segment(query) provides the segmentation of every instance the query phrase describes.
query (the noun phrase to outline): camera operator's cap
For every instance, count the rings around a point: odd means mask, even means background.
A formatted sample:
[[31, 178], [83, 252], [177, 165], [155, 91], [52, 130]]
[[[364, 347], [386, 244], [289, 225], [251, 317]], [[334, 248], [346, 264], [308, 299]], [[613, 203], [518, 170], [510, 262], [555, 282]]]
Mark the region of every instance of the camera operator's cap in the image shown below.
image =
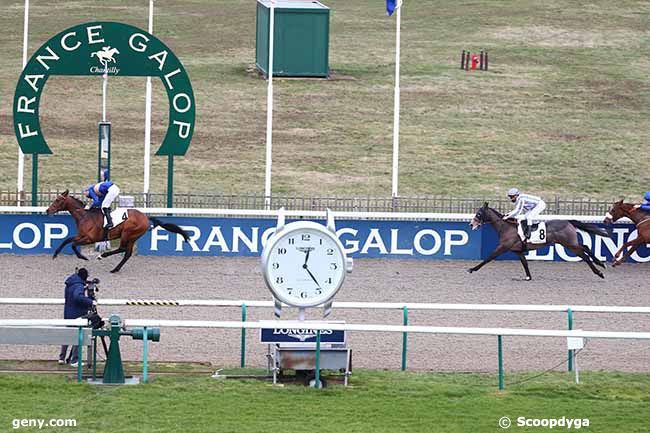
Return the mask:
[[86, 281], [88, 277], [89, 274], [86, 268], [81, 268], [77, 271], [77, 274], [82, 280]]

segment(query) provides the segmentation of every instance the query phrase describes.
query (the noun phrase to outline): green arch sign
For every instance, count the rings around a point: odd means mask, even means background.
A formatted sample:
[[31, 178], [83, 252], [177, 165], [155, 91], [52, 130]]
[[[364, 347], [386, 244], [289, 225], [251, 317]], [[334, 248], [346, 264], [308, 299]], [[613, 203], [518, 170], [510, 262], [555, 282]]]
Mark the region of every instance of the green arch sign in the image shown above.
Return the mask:
[[181, 62], [167, 46], [153, 35], [136, 27], [116, 22], [91, 22], [72, 27], [55, 35], [38, 49], [24, 68], [16, 87], [13, 106], [13, 117], [15, 133], [24, 154], [52, 154], [40, 127], [39, 114], [39, 101], [44, 87], [50, 75], [85, 76], [89, 75], [130, 76], [158, 76], [162, 82], [169, 98], [169, 127], [156, 155], [183, 155], [187, 152], [193, 133], [195, 122], [195, 102], [190, 80]]

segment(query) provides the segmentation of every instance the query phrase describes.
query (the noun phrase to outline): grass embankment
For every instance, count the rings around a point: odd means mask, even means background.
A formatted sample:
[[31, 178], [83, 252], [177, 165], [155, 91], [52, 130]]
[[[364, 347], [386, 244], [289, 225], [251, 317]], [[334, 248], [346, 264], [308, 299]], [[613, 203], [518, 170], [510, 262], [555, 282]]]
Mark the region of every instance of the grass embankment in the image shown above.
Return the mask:
[[[577, 196], [607, 199], [621, 195], [638, 198], [650, 182], [648, 170], [641, 170], [650, 140], [650, 2], [635, 0], [577, 2], [568, 0], [468, 1], [406, 1], [402, 17], [400, 195], [500, 196], [512, 185], [547, 196]], [[395, 18], [386, 17], [382, 0], [331, 0], [330, 59], [333, 80], [277, 80], [275, 92], [273, 190], [275, 194], [363, 196], [391, 196], [391, 169]], [[175, 192], [262, 193], [264, 189], [266, 82], [249, 70], [255, 59], [255, 3], [250, 1], [172, 0], [156, 4], [154, 31], [182, 60], [191, 78], [197, 102], [197, 124], [193, 142], [186, 157], [176, 159]], [[40, 189], [80, 188], [96, 177], [97, 125], [101, 115], [101, 80], [96, 77], [54, 77], [48, 81], [41, 103], [41, 125], [55, 155], [40, 158]], [[144, 78], [110, 79], [108, 116], [113, 125], [113, 175], [125, 192], [143, 190]], [[1, 0], [0, 31], [0, 189], [15, 189], [17, 154], [11, 114], [13, 94], [21, 68], [23, 1]], [[147, 28], [147, 2], [85, 1], [31, 3], [30, 28], [30, 54], [54, 34], [73, 25], [93, 20], [115, 20]], [[153, 152], [166, 130], [168, 103], [160, 82], [154, 82]], [[458, 70], [461, 49], [490, 50], [490, 72], [466, 72]], [[166, 191], [166, 159], [153, 156], [151, 192]], [[26, 159], [26, 189], [30, 191], [30, 158]]]
[[[423, 432], [470, 433], [503, 431], [498, 426], [499, 419], [505, 415], [512, 419], [511, 431], [549, 431], [540, 427], [516, 427], [517, 417], [545, 419], [552, 418], [589, 419], [589, 427], [582, 427], [585, 431], [605, 433], [648, 432], [648, 406], [650, 402], [650, 376], [639, 374], [607, 373], [582, 373], [580, 386], [573, 383], [572, 376], [565, 373], [548, 374], [526, 382], [511, 385], [504, 391], [498, 391], [495, 375], [380, 372], [359, 370], [353, 375], [350, 388], [334, 385], [320, 391], [297, 385], [274, 387], [267, 382], [252, 380], [217, 380], [206, 377], [156, 377], [150, 384], [126, 387], [103, 387], [75, 384], [73, 378], [49, 375], [0, 375], [3, 402], [0, 408], [0, 431], [12, 430], [12, 420], [22, 418], [73, 418], [78, 421], [74, 431], [93, 432], [361, 432]], [[508, 375], [509, 382], [524, 380], [533, 375]], [[70, 430], [47, 429], [52, 432]]]

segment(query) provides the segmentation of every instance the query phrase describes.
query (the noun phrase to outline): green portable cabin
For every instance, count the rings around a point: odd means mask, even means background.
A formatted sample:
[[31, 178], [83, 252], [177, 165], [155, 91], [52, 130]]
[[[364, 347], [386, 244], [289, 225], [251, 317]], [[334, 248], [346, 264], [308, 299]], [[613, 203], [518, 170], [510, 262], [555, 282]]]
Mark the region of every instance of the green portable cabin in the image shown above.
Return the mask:
[[[275, 2], [273, 75], [289, 77], [327, 77], [329, 73], [328, 59], [329, 39], [329, 8], [318, 1], [296, 1], [280, 0]], [[256, 67], [266, 75], [268, 74], [269, 33], [271, 4], [270, 0], [258, 0], [257, 5], [256, 28]]]

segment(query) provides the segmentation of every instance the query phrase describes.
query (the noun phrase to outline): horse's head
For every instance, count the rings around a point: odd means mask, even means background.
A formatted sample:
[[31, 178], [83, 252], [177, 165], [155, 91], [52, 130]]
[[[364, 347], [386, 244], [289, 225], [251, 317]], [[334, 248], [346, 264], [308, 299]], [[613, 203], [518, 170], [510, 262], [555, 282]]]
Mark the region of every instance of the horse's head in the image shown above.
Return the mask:
[[66, 200], [70, 191], [66, 190], [62, 193], [56, 196], [56, 198], [47, 209], [46, 212], [48, 215], [52, 215], [58, 212], [66, 209]]
[[630, 212], [634, 209], [634, 204], [624, 203], [622, 199], [613, 204], [612, 208], [606, 213], [605, 218], [603, 222], [606, 224], [610, 224], [614, 222], [623, 217], [629, 216]]
[[469, 225], [471, 226], [472, 230], [476, 230], [483, 224], [487, 222], [488, 218], [488, 202], [485, 202], [483, 206], [479, 208]]

